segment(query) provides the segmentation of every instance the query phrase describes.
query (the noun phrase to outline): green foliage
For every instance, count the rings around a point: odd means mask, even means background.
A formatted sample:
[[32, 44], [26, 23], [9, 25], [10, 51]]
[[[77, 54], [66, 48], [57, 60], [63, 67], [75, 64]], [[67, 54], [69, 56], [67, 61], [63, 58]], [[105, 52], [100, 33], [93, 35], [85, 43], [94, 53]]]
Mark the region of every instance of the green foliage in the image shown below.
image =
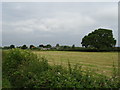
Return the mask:
[[30, 51], [18, 49], [13, 49], [4, 54], [3, 59], [4, 59], [3, 62], [3, 87], [7, 87], [22, 88], [66, 88], [70, 87], [75, 88], [116, 88], [120, 87], [119, 84], [118, 77], [116, 77], [116, 75], [114, 80], [112, 76], [111, 78], [95, 73], [94, 71], [87, 69], [89, 70], [82, 70], [82, 67], [76, 64], [73, 68], [68, 60], [68, 69], [65, 69], [60, 65], [49, 66], [49, 65], [46, 59], [42, 57], [38, 57], [38, 56], [30, 52]]
[[10, 45], [10, 49], [15, 48], [15, 45]]
[[73, 43], [72, 48], [75, 48], [75, 45]]
[[9, 46], [5, 46], [1, 49], [10, 49], [10, 47]]
[[6, 57], [4, 58], [5, 60], [3, 62], [3, 68], [4, 72], [5, 72], [9, 75], [11, 75], [11, 73], [17, 70], [18, 70], [19, 66], [19, 65], [24, 64], [27, 62], [28, 62], [34, 58], [37, 59], [37, 56], [34, 55], [33, 57], [33, 54], [28, 51], [19, 49], [11, 49], [13, 50], [9, 50], [7, 53]]
[[22, 49], [26, 49], [29, 48], [25, 45], [24, 45], [20, 48]]
[[40, 45], [38, 46], [43, 48], [44, 46], [45, 45]]
[[40, 48], [49, 48], [53, 47], [49, 44], [45, 45], [39, 45]]
[[96, 30], [91, 33], [89, 33], [87, 37], [86, 35], [82, 40], [82, 43], [81, 41], [82, 46], [85, 46], [87, 48], [88, 47], [100, 49], [106, 49], [107, 48], [108, 49], [114, 47], [116, 43], [116, 41], [113, 37], [112, 30], [105, 29], [101, 29], [101, 28], [97, 30]]
[[49, 43], [48, 45], [47, 43], [46, 48], [51, 48], [52, 47]]
[[33, 49], [36, 47], [34, 45], [29, 45], [31, 46], [28, 48]]
[[25, 50], [17, 49], [11, 49], [13, 50], [9, 50], [6, 54], [7, 55], [3, 56], [3, 76], [7, 76], [7, 77], [9, 80], [12, 86], [13, 85], [15, 87], [23, 87], [25, 85], [25, 81], [29, 81], [30, 74], [29, 73], [29, 72], [33, 72], [31, 74], [34, 76], [33, 74], [35, 74], [39, 72], [40, 73], [42, 71], [44, 71], [49, 68], [47, 67], [49, 66], [47, 62], [44, 58], [38, 58], [37, 55], [34, 54], [29, 51]]
[[10, 83], [9, 79], [8, 79], [4, 77], [2, 77], [2, 88], [12, 88]]
[[61, 45], [57, 44], [56, 43], [56, 47], [59, 47]]

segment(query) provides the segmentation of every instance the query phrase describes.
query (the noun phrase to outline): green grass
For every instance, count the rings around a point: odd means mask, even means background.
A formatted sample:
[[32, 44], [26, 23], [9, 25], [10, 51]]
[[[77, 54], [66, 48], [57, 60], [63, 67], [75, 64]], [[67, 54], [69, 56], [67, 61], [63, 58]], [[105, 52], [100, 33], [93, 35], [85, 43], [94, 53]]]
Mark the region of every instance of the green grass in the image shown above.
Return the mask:
[[116, 52], [77, 52], [61, 51], [35, 51], [33, 52], [39, 56], [44, 56], [48, 61], [51, 65], [57, 64], [55, 65], [61, 65], [65, 67], [67, 66], [68, 60], [69, 60], [72, 65], [78, 64], [83, 66], [84, 68], [88, 68], [95, 69], [98, 73], [102, 73], [106, 75], [110, 75], [109, 76], [113, 73], [111, 73], [113, 65], [113, 61], [115, 65], [117, 68], [118, 62], [118, 53]]

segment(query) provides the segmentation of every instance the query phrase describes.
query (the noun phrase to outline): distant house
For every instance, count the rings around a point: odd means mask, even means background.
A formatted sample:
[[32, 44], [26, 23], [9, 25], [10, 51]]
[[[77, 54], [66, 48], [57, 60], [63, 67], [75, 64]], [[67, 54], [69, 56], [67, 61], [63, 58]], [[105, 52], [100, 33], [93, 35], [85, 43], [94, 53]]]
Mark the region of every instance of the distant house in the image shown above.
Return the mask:
[[50, 48], [52, 49], [56, 49], [57, 50], [61, 48], [59, 47], [55, 47], [57, 46]]
[[41, 50], [50, 50], [52, 48], [46, 48], [40, 47]]
[[30, 48], [33, 49], [37, 47], [33, 46]]

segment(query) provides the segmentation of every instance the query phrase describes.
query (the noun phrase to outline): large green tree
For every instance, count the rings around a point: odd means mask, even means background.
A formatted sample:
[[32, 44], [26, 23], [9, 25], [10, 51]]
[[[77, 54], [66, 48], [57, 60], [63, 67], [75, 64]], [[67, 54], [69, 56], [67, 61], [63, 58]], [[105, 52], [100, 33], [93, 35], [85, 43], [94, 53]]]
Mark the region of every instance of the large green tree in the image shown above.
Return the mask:
[[99, 29], [96, 30], [83, 37], [82, 42], [81, 41], [82, 46], [87, 47], [85, 48], [90, 47], [98, 49], [102, 49], [111, 48], [115, 46], [116, 45], [116, 41], [113, 37], [112, 30], [99, 28]]
[[22, 49], [26, 49], [29, 48], [25, 45], [24, 45], [20, 48]]
[[10, 49], [15, 48], [15, 45], [10, 45]]
[[51, 48], [52, 47], [49, 43], [48, 45], [47, 43], [46, 48]]
[[34, 45], [29, 45], [31, 46], [28, 48], [32, 49], [36, 47]]

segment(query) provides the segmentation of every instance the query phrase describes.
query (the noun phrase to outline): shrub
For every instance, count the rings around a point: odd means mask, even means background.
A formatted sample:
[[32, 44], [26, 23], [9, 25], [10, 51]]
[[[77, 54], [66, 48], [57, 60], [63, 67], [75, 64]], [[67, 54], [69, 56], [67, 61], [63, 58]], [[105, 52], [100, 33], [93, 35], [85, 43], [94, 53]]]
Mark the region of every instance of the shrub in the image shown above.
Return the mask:
[[9, 81], [10, 80], [4, 77], [2, 77], [2, 88], [12, 88], [11, 85]]
[[36, 73], [37, 75], [41, 72], [46, 70], [50, 67], [49, 66], [47, 62], [44, 58], [38, 58], [37, 55], [34, 54], [29, 51], [25, 50], [17, 49], [13, 49], [9, 51], [8, 51], [3, 59], [4, 59], [3, 62], [3, 75], [7, 76], [10, 81], [11, 84], [15, 87], [24, 87], [24, 83], [25, 85], [26, 81], [29, 82], [29, 78], [33, 78]]
[[6, 74], [10, 76], [11, 74], [12, 73], [18, 70], [19, 66], [23, 64], [27, 63], [31, 60], [36, 60], [37, 58], [37, 56], [36, 55], [32, 55], [34, 54], [29, 52], [29, 51], [18, 49], [11, 49], [13, 50], [9, 50], [7, 53], [6, 57], [3, 59], [5, 59], [3, 63], [3, 69], [5, 73], [6, 71]]

